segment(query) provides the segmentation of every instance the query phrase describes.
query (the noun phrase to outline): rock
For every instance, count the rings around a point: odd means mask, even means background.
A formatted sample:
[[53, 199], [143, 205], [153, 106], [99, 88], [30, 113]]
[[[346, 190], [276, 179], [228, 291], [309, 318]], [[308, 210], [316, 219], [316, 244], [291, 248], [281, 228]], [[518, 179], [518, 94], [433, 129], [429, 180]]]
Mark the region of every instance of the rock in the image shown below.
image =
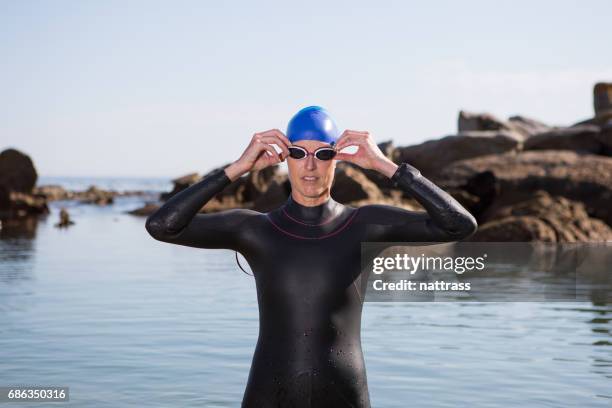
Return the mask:
[[[287, 182], [287, 175], [279, 172], [280, 168], [277, 164], [258, 171], [251, 172], [235, 180], [219, 193], [212, 198], [199, 212], [206, 213], [214, 212], [237, 208], [243, 208], [252, 209], [257, 208], [264, 209], [275, 203], [282, 194], [282, 188]], [[213, 169], [199, 177], [197, 173], [192, 173], [173, 180], [175, 186], [171, 192], [159, 195], [161, 200], [166, 200], [194, 183], [202, 180], [215, 171], [226, 168], [230, 163]], [[150, 215], [160, 206], [149, 202], [141, 208], [128, 212], [133, 215]], [[285, 194], [283, 203], [289, 195]], [[268, 193], [269, 188], [274, 189]]]
[[11, 199], [10, 192], [6, 186], [0, 185], [0, 219], [3, 218], [8, 218], [11, 206]]
[[0, 218], [6, 221], [13, 219], [21, 219], [42, 214], [47, 214], [49, 211], [47, 206], [46, 197], [35, 194], [31, 194], [37, 179], [37, 174], [30, 157], [22, 153], [15, 149], [7, 149], [0, 153]]
[[556, 237], [553, 229], [543, 221], [536, 217], [526, 216], [521, 217], [509, 217], [489, 222], [479, 226], [478, 230], [471, 236], [464, 240], [471, 242], [529, 242], [534, 241], [551, 242], [555, 242]]
[[393, 155], [393, 152], [395, 148], [393, 143], [392, 140], [382, 142], [376, 145], [387, 158], [392, 159]]
[[254, 201], [252, 209], [256, 211], [264, 212], [268, 212], [282, 205], [288, 198], [291, 191], [291, 187], [287, 178], [283, 181], [279, 181], [273, 180], [264, 193], [262, 194]]
[[447, 136], [443, 138], [429, 141], [416, 145], [405, 147], [399, 147], [395, 149], [393, 161], [397, 163], [406, 162], [418, 168], [425, 177], [432, 178], [442, 169], [454, 162], [475, 157], [510, 152], [520, 149], [522, 138], [515, 133], [505, 130], [499, 131], [476, 131], [464, 132], [458, 135]]
[[599, 82], [595, 84], [593, 91], [594, 99], [594, 109], [596, 117], [606, 116], [612, 113], [612, 83]]
[[83, 200], [84, 202], [96, 204], [107, 204], [113, 201], [113, 198], [119, 196], [145, 196], [156, 195], [148, 191], [132, 190], [119, 191], [98, 189], [100, 188], [91, 185], [88, 190], [82, 191], [65, 190], [61, 185], [42, 185], [40, 186], [35, 186], [32, 190], [32, 194], [44, 198], [49, 201], [64, 200]]
[[37, 177], [37, 173], [30, 157], [15, 149], [10, 148], [5, 150], [0, 153], [0, 185], [4, 186], [10, 191], [25, 193], [30, 193], [36, 183]]
[[0, 211], [2, 218], [23, 218], [33, 216], [48, 214], [49, 210], [47, 204], [46, 199], [34, 196], [30, 194], [12, 191], [14, 192], [10, 192], [10, 203], [7, 210]]
[[473, 131], [493, 131], [506, 130], [510, 131], [515, 130], [511, 125], [489, 113], [474, 113], [460, 110], [458, 118], [458, 132]]
[[586, 124], [592, 124], [602, 126], [608, 121], [612, 120], [612, 83], [606, 83], [603, 82], [595, 84], [593, 91], [593, 100], [595, 113], [594, 117], [578, 122], [574, 126]]
[[11, 207], [11, 193], [7, 187], [0, 184], [0, 212], [4, 211], [8, 211]]
[[36, 195], [43, 196], [49, 201], [62, 200], [72, 199], [74, 197], [74, 193], [66, 190], [62, 186], [58, 185], [44, 185], [40, 186], [35, 186], [31, 192]]
[[107, 205], [114, 203], [114, 196], [118, 194], [113, 191], [102, 190], [92, 185], [85, 191], [77, 195], [81, 202], [86, 204]]
[[[252, 204], [260, 196], [266, 192], [268, 188], [273, 182], [282, 183], [288, 179], [286, 173], [280, 173], [280, 165], [274, 165], [261, 170], [250, 172], [235, 180], [221, 192], [214, 197], [219, 202], [213, 206], [216, 206], [224, 202], [227, 203], [221, 206], [228, 208], [234, 208], [231, 203], [236, 203], [237, 206], [247, 207]], [[219, 169], [227, 167], [229, 164], [216, 168], [205, 174], [203, 178], [207, 177], [211, 173]]]
[[600, 132], [597, 136], [598, 141], [601, 145], [601, 154], [609, 156], [612, 156], [612, 119], [604, 124]]
[[66, 228], [75, 223], [70, 219], [70, 218], [69, 214], [65, 208], [61, 208], [59, 215], [60, 219], [60, 220], [56, 225], [55, 223], [55, 227], [62, 228]]
[[601, 220], [590, 218], [585, 209], [584, 204], [572, 201], [562, 197], [554, 197], [543, 191], [536, 191], [530, 198], [511, 205], [502, 206], [482, 217], [483, 229], [483, 235], [477, 235], [472, 239], [476, 241], [486, 238], [494, 231], [502, 233], [495, 239], [515, 234], [511, 240], [516, 241], [526, 239], [527, 230], [532, 234], [530, 240], [545, 240], [549, 242], [600, 242], [612, 240], [612, 229]]
[[352, 167], [347, 165], [343, 161], [337, 164], [331, 191], [331, 196], [337, 201], [344, 204], [350, 202], [362, 200], [367, 200], [374, 201], [382, 199], [383, 195], [376, 185], [372, 182], [361, 172]]
[[[26, 248], [31, 249], [31, 244], [36, 237], [38, 221], [38, 217], [34, 216], [29, 216], [22, 218], [16, 218], [0, 219], [0, 240], [12, 239], [10, 240], [19, 239], [24, 239], [28, 241], [21, 242], [20, 246], [24, 244]], [[27, 258], [29, 257], [28, 253], [35, 253], [29, 250], [25, 252]]]
[[133, 210], [126, 212], [133, 215], [142, 216], [147, 216], [153, 213], [158, 209], [159, 209], [160, 205], [155, 203], [146, 203], [143, 207]]
[[542, 133], [548, 131], [552, 129], [552, 127], [534, 119], [522, 116], [511, 116], [508, 121], [512, 127], [527, 137], [529, 137], [535, 134]]
[[599, 139], [600, 128], [595, 125], [582, 125], [578, 126], [563, 128], [557, 128], [546, 132], [533, 135], [526, 140], [523, 147], [524, 150], [572, 150], [578, 152], [583, 152], [596, 154], [600, 154], [603, 150], [603, 146]]
[[173, 190], [167, 193], [161, 194], [160, 198], [164, 201], [168, 200], [168, 199], [184, 189], [188, 187], [192, 184], [198, 181], [200, 177], [198, 173], [192, 173], [185, 175], [181, 176], [173, 180], [172, 181], [174, 185]]
[[506, 121], [500, 119], [489, 113], [472, 113], [460, 110], [458, 122], [458, 131], [461, 133], [467, 131], [509, 131], [516, 135], [522, 135], [521, 140], [536, 134], [546, 132], [552, 129], [552, 127], [534, 119], [518, 115], [512, 116]]
[[[485, 156], [456, 162], [444, 169], [435, 180], [442, 188], [462, 188], [474, 175], [487, 171], [492, 172], [499, 184], [500, 195], [491, 206], [527, 199], [538, 190], [543, 190], [554, 196], [559, 196], [583, 203], [589, 216], [601, 219], [612, 226], [612, 158], [598, 155], [580, 154], [571, 151], [555, 150], [544, 150], [542, 151], [528, 151]], [[495, 211], [490, 208], [485, 211]], [[505, 202], [500, 201], [502, 196]]]
[[274, 180], [278, 183], [284, 182], [287, 176], [279, 174], [280, 166], [276, 165], [271, 166], [261, 170], [249, 172], [247, 176], [243, 180], [242, 189], [240, 190], [241, 196], [240, 198], [242, 202], [255, 202], [261, 195], [265, 193]]
[[382, 193], [386, 196], [391, 196], [392, 191], [396, 190], [393, 185], [391, 179], [383, 174], [377, 171], [369, 169], [364, 169], [359, 166], [349, 162], [341, 162], [343, 167], [344, 166], [350, 167], [358, 172], [361, 172], [367, 179], [375, 184]]
[[608, 122], [612, 119], [612, 112], [607, 112], [609, 113], [603, 113], [599, 116], [595, 116], [595, 117], [584, 120], [571, 125], [571, 127], [577, 126], [588, 125], [594, 125], [602, 127]]
[[468, 198], [460, 194], [459, 197], [455, 197], [459, 194], [452, 194], [456, 199], [470, 211], [473, 215], [478, 216], [491, 205], [500, 192], [500, 188], [499, 183], [493, 172], [486, 170], [486, 171], [475, 174], [467, 180], [466, 184], [462, 186], [462, 190], [469, 194]]

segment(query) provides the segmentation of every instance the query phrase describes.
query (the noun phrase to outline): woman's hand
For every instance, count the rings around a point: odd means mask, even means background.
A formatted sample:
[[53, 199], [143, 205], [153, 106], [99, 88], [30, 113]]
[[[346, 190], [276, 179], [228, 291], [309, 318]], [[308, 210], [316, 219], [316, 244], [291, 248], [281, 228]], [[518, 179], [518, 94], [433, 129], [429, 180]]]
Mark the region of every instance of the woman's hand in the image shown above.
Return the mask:
[[[363, 131], [345, 130], [338, 140], [335, 147], [338, 152], [334, 158], [336, 160], [344, 160], [355, 164], [365, 169], [373, 169], [391, 177], [397, 168], [397, 165], [384, 155], [367, 131]], [[358, 150], [355, 154], [340, 153], [340, 150], [353, 145], [358, 146]]]
[[[233, 181], [246, 172], [264, 169], [269, 166], [283, 162], [289, 155], [288, 147], [291, 143], [285, 135], [278, 129], [274, 129], [263, 132], [255, 133], [252, 138], [249, 144], [238, 160], [226, 168], [226, 172], [229, 178]], [[272, 144], [276, 145], [281, 149], [281, 153], [277, 153]]]

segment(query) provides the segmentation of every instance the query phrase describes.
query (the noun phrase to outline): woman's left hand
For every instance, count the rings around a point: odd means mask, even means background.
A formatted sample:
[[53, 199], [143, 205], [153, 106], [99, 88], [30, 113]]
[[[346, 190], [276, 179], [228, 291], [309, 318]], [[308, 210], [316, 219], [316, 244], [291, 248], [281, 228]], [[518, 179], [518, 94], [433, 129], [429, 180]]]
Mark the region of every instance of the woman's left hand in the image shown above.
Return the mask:
[[[334, 158], [336, 160], [344, 160], [355, 164], [365, 169], [371, 169], [379, 171], [389, 168], [394, 163], [384, 155], [367, 131], [363, 131], [345, 130], [338, 140], [335, 146], [338, 152]], [[340, 150], [353, 145], [358, 146], [358, 150], [355, 154], [340, 153]]]

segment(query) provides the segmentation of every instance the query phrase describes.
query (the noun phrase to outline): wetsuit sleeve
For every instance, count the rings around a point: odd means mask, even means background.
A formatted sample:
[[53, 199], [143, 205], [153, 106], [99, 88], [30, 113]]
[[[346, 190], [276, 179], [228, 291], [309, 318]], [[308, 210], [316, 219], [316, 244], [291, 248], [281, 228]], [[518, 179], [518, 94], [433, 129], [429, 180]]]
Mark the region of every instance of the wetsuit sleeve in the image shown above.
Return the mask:
[[473, 234], [476, 230], [478, 225], [474, 217], [458, 202], [454, 198], [421, 174], [418, 169], [406, 163], [402, 163], [391, 178], [395, 186], [410, 194], [425, 208], [427, 212], [419, 211], [410, 211], [402, 208], [383, 205], [376, 206], [376, 214], [371, 218], [379, 221], [374, 229], [375, 233], [371, 238], [375, 241], [402, 242], [447, 242], [461, 240]]
[[170, 243], [201, 248], [223, 248], [239, 250], [241, 245], [241, 236], [244, 232], [245, 222], [259, 213], [255, 211], [243, 209], [234, 209], [206, 214], [198, 214], [201, 208], [211, 199], [229, 185], [231, 181], [223, 169], [217, 169], [198, 182], [171, 197], [154, 213], [147, 218], [145, 227], [149, 234], [157, 240]]

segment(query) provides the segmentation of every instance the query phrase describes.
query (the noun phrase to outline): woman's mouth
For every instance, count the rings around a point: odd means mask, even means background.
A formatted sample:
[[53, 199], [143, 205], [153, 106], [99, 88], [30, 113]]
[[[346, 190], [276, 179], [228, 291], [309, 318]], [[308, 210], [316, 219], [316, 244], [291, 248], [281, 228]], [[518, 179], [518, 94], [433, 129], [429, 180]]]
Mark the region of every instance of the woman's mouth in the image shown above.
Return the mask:
[[319, 179], [317, 178], [319, 177], [312, 176], [305, 176], [301, 179], [307, 182], [314, 182]]

